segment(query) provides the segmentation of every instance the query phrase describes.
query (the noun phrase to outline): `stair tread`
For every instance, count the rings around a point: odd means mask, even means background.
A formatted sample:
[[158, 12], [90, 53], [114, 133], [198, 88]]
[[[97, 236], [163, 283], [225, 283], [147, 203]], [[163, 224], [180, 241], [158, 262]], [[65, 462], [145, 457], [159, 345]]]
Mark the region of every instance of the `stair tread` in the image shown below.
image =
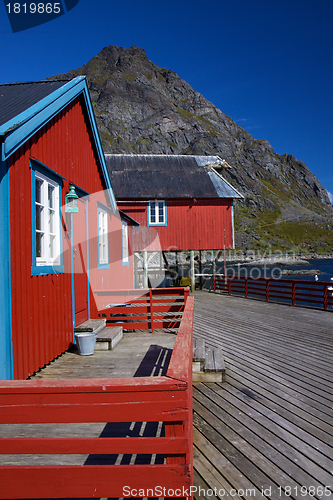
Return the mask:
[[[195, 338], [193, 344], [194, 342], [193, 355], [193, 368], [197, 375], [200, 373], [219, 372], [225, 373], [225, 366], [222, 349], [220, 347], [206, 346], [204, 339], [200, 338]], [[200, 361], [200, 369], [198, 364]]]
[[75, 327], [74, 330], [76, 333], [81, 332], [96, 332], [96, 330], [103, 329], [101, 328], [105, 327], [106, 321], [105, 319], [90, 319]]
[[115, 337], [120, 334], [122, 334], [123, 330], [122, 326], [117, 326], [113, 327], [106, 327], [97, 334], [97, 341], [103, 342], [104, 341], [109, 341]]
[[211, 348], [206, 348], [205, 351], [205, 356], [204, 369], [205, 373], [207, 371], [214, 371], [214, 361], [213, 352]]
[[221, 348], [215, 348], [214, 351], [215, 370], [216, 371], [224, 371], [225, 369], [225, 364], [223, 356], [223, 353]]
[[204, 362], [205, 358], [205, 343], [203, 339], [199, 338], [198, 338], [196, 339], [195, 340], [195, 345], [193, 355], [193, 361], [200, 361]]

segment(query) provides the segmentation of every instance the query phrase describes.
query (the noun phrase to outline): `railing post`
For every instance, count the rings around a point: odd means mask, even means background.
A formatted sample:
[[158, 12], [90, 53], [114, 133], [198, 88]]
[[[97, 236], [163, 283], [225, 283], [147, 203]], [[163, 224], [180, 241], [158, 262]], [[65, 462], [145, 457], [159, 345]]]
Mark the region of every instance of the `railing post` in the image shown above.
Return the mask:
[[153, 323], [154, 319], [153, 318], [153, 290], [151, 289], [149, 289], [150, 308], [151, 318], [151, 329], [152, 333], [154, 332], [154, 328]]
[[324, 288], [324, 310], [327, 310], [328, 306], [328, 302], [327, 304], [328, 298], [328, 293], [327, 286], [325, 283]]
[[[184, 432], [185, 428], [184, 426], [184, 422], [164, 422], [165, 430], [165, 437], [181, 437], [185, 436], [188, 438], [187, 432]], [[179, 464], [186, 464], [187, 460], [186, 460], [188, 455], [180, 454], [174, 455], [166, 455], [166, 462], [168, 465]], [[186, 497], [179, 497], [179, 500], [186, 500]], [[170, 500], [174, 497], [166, 497], [165, 500]]]
[[245, 278], [245, 298], [249, 297], [248, 296], [248, 278]]
[[269, 299], [269, 280], [267, 280], [266, 283], [266, 300], [268, 303]]
[[190, 294], [190, 289], [189, 287], [185, 287], [184, 290], [184, 307], [185, 307], [187, 300]]
[[230, 296], [231, 294], [231, 284], [232, 278], [230, 278], [228, 284], [228, 292]]
[[296, 295], [296, 285], [294, 281], [292, 284], [292, 303], [293, 307], [295, 305]]
[[214, 273], [213, 275], [213, 291], [215, 294], [216, 290], [216, 278]]

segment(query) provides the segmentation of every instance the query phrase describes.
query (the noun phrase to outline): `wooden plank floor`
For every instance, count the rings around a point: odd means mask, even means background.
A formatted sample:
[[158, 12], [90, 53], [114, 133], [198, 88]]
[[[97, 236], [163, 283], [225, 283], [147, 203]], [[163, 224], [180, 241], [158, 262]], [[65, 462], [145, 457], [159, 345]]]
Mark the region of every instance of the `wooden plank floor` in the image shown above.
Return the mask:
[[152, 376], [165, 375], [168, 367], [176, 337], [172, 331], [158, 329], [153, 334], [146, 330], [137, 330], [133, 333], [124, 333], [123, 337], [114, 350], [95, 350], [94, 355], [90, 356], [80, 356], [77, 350], [67, 351], [36, 373], [31, 379], [42, 379], [93, 378], [106, 378]]
[[333, 313], [267, 303], [259, 301], [202, 292], [195, 292], [194, 336], [204, 338], [207, 344], [222, 347], [226, 363], [226, 384], [195, 384], [193, 390], [194, 414], [194, 451], [195, 485], [203, 489], [194, 495], [197, 499], [234, 498], [269, 498], [276, 500], [283, 498], [305, 499], [316, 498], [333, 498]]

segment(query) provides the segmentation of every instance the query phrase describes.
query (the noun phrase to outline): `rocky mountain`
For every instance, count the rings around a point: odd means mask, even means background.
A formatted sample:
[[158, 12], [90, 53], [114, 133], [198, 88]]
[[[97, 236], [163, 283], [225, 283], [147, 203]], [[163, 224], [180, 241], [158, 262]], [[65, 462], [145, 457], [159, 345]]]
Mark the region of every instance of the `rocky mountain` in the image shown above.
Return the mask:
[[72, 78], [79, 75], [86, 75], [105, 153], [151, 153], [217, 155], [226, 160], [230, 167], [221, 174], [244, 195], [244, 201], [237, 203], [235, 209], [236, 242], [239, 247], [262, 250], [277, 249], [300, 251], [333, 252], [333, 211], [326, 191], [306, 165], [290, 154], [278, 155], [266, 140], [257, 140], [189, 85], [171, 70], [159, 67], [148, 59], [144, 50], [134, 46], [128, 49], [112, 46], [105, 48], [82, 67], [50, 78]]

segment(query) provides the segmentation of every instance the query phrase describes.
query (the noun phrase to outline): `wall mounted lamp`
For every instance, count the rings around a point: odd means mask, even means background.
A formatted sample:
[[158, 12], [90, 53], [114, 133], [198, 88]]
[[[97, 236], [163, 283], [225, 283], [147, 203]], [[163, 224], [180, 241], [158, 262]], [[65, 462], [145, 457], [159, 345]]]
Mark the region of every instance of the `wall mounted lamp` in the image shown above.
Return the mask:
[[70, 184], [69, 188], [69, 192], [65, 195], [65, 212], [68, 213], [78, 213], [78, 196], [75, 191], [75, 186]]

